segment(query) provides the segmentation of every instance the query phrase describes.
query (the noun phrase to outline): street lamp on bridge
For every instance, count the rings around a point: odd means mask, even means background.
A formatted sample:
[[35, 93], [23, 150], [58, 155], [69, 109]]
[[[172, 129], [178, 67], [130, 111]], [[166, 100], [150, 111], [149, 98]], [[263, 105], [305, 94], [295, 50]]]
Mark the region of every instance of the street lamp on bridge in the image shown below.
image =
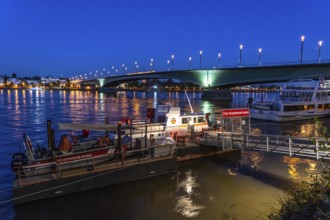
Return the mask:
[[126, 65], [122, 64], [122, 73], [126, 72], [125, 71], [125, 66]]
[[318, 43], [319, 47], [318, 54], [318, 63], [321, 63], [321, 49], [323, 42], [324, 41], [319, 41]]
[[203, 51], [201, 49], [199, 53], [200, 55], [200, 68], [202, 68], [202, 55]]
[[259, 48], [258, 51], [258, 65], [261, 66], [261, 58], [262, 48]]
[[137, 73], [138, 66], [138, 62], [136, 61], [134, 63], [135, 65], [135, 69]]
[[300, 64], [302, 64], [303, 54], [303, 48], [304, 44], [305, 36], [302, 35], [301, 37], [301, 41], [300, 56]]
[[153, 60], [154, 62], [153, 58], [151, 58], [150, 67], [150, 71], [154, 70], [153, 69]]
[[218, 62], [218, 67], [220, 67], [220, 65], [221, 53], [218, 53], [218, 58], [217, 56]]
[[240, 44], [239, 49], [240, 47], [240, 53], [239, 62], [239, 66], [243, 65], [242, 64], [242, 56], [243, 44]]
[[171, 57], [171, 68], [173, 72], [174, 60], [174, 54], [172, 54]]
[[191, 67], [192, 57], [190, 55], [189, 60], [189, 69], [191, 69]]

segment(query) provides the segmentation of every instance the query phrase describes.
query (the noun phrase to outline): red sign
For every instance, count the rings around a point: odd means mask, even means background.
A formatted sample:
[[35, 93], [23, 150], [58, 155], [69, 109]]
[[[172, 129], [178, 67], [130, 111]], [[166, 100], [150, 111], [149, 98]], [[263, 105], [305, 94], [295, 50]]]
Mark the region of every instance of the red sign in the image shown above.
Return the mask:
[[223, 119], [224, 118], [239, 117], [248, 117], [249, 115], [249, 110], [248, 108], [244, 108], [242, 109], [225, 109], [221, 110], [222, 114]]

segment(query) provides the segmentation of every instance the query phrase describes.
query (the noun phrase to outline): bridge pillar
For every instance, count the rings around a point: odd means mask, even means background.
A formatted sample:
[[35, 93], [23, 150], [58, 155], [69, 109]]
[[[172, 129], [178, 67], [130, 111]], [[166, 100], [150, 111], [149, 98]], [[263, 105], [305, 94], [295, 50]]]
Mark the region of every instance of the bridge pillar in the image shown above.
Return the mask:
[[231, 91], [229, 89], [225, 89], [223, 90], [204, 90], [201, 98], [207, 100], [218, 100], [229, 101], [233, 99]]

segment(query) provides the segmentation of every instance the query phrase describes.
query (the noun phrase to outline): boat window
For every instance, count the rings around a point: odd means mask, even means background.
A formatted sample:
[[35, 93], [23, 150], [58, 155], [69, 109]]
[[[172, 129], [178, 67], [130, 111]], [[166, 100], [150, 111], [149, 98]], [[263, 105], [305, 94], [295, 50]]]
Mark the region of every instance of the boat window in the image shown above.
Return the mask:
[[324, 108], [325, 110], [329, 110], [330, 108], [330, 103], [326, 103], [325, 105], [324, 103]]
[[195, 125], [196, 121], [196, 117], [193, 117], [193, 122]]
[[284, 110], [284, 112], [297, 111], [305, 111], [312, 110], [314, 109], [314, 105], [292, 105], [288, 106], [284, 106], [283, 112]]
[[189, 118], [182, 118], [182, 124], [188, 124], [189, 122]]
[[296, 105], [292, 106], [284, 106], [283, 110], [284, 112], [293, 111], [301, 111], [305, 110], [304, 105]]
[[318, 111], [324, 111], [324, 104], [318, 104]]
[[203, 117], [198, 117], [198, 123], [206, 122], [206, 119]]

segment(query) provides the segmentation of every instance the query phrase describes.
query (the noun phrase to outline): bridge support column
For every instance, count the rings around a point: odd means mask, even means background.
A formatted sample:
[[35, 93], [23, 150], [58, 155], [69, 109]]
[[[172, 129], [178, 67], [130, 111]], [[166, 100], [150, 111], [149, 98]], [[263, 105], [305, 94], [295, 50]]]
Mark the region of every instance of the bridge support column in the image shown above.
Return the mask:
[[210, 100], [221, 100], [228, 101], [233, 100], [231, 91], [228, 89], [225, 89], [221, 90], [204, 90], [202, 95], [201, 99]]

